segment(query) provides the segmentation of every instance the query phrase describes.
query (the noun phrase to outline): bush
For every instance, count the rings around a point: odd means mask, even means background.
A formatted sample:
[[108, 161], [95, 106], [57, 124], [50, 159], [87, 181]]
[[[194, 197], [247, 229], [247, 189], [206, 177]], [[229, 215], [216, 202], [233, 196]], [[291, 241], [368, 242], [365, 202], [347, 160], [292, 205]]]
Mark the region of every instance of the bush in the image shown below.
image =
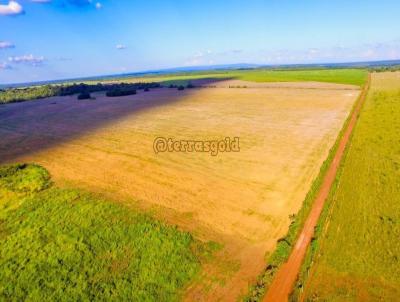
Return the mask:
[[43, 168], [37, 165], [33, 164], [14, 164], [0, 167], [0, 187], [1, 187], [10, 191], [19, 193], [38, 192], [46, 188], [50, 185], [50, 176], [48, 172]]
[[181, 85], [180, 86], [179, 85], [177, 89], [180, 91], [185, 89], [185, 87]]
[[1, 249], [0, 264], [0, 301], [179, 301], [182, 292], [201, 270], [201, 260], [211, 256], [218, 246], [197, 241], [190, 234], [156, 220], [149, 215], [77, 190], [59, 188], [47, 185], [50, 180], [48, 172], [37, 165], [15, 165], [0, 168], [0, 245]]
[[190, 88], [195, 88], [195, 86], [190, 82], [189, 82], [186, 87], [187, 88], [192, 89]]
[[150, 91], [150, 89], [146, 87], [144, 90], [146, 92]]
[[79, 100], [90, 99], [91, 97], [90, 93], [86, 92], [83, 92], [79, 94], [77, 98]]
[[125, 90], [117, 89], [113, 89], [115, 90], [111, 90], [106, 93], [106, 96], [109, 97], [125, 96], [132, 95], [136, 94], [136, 89], [123, 89]]

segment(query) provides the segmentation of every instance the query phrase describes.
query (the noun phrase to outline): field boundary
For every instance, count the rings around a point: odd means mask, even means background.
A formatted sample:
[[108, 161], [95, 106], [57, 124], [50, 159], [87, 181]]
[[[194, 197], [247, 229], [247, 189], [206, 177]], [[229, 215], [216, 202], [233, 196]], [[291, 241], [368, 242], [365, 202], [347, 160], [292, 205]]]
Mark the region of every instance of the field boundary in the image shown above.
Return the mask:
[[243, 298], [244, 301], [261, 301], [279, 269], [286, 261], [288, 259], [291, 252], [300, 232], [303, 227], [312, 207], [313, 203], [322, 184], [327, 171], [331, 164], [341, 141], [360, 100], [364, 91], [368, 91], [370, 77], [369, 74], [367, 79], [363, 86], [362, 91], [353, 106], [339, 133], [333, 146], [332, 146], [326, 159], [321, 166], [319, 174], [314, 180], [305, 198], [299, 211], [296, 215], [291, 215], [292, 222], [289, 227], [288, 233], [283, 237], [277, 241], [277, 245], [274, 251], [270, 254], [268, 256], [265, 269], [259, 276], [255, 284], [249, 287], [248, 293]]
[[350, 118], [340, 139], [336, 150], [327, 170], [322, 183], [319, 189], [308, 216], [287, 261], [281, 266], [274, 279], [263, 301], [287, 301], [290, 294], [296, 281], [309, 246], [314, 234], [314, 230], [318, 223], [319, 218], [324, 207], [326, 199], [329, 195], [331, 188], [335, 181], [340, 164], [351, 139], [352, 134], [362, 107], [365, 101], [369, 89], [371, 78], [369, 73], [367, 81], [363, 88], [352, 112]]

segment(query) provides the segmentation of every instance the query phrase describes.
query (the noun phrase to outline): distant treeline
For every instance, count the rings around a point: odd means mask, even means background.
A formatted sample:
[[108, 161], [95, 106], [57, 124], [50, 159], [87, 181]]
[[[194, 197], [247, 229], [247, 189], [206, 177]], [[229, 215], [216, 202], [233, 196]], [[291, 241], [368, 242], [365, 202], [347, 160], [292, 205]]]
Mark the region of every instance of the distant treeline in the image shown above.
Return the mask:
[[396, 71], [400, 71], [400, 65], [395, 65], [393, 66], [379, 66], [370, 68], [371, 71], [376, 72], [386, 72], [390, 71], [394, 72]]
[[78, 94], [89, 94], [94, 92], [105, 91], [112, 94], [116, 92], [121, 95], [127, 95], [124, 93], [142, 89], [147, 90], [151, 88], [156, 88], [161, 86], [160, 83], [151, 82], [149, 83], [127, 83], [105, 84], [97, 83], [99, 84], [88, 84], [80, 83], [82, 84], [59, 85], [49, 85], [21, 88], [15, 88], [4, 90], [0, 90], [0, 104], [25, 101], [55, 96], [64, 96]]

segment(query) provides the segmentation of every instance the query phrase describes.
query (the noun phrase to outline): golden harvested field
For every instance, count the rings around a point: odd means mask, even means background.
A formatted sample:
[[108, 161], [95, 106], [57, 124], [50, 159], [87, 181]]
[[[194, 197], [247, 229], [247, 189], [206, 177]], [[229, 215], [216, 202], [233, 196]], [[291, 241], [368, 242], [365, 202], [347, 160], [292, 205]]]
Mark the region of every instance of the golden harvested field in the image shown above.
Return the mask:
[[[101, 94], [96, 94], [96, 100], [77, 101], [75, 97], [59, 97], [0, 106], [0, 162], [37, 162], [49, 170], [57, 184], [81, 188], [100, 193], [119, 201], [153, 210], [155, 215], [194, 233], [199, 238], [221, 242], [223, 247], [209, 267], [204, 268], [204, 278], [187, 290], [187, 297], [203, 299], [229, 300], [246, 291], [248, 283], [254, 280], [264, 267], [265, 254], [273, 250], [277, 239], [286, 233], [290, 222], [289, 215], [297, 212], [310, 186], [360, 92], [357, 86], [315, 83], [258, 84], [236, 81], [219, 82], [216, 88], [199, 88], [181, 91], [163, 88], [124, 97], [108, 98]], [[153, 153], [153, 140], [159, 136], [177, 139], [212, 140], [228, 137], [240, 137], [240, 153], [220, 153], [217, 157], [206, 153]], [[232, 85], [244, 85], [248, 88], [227, 88]]]

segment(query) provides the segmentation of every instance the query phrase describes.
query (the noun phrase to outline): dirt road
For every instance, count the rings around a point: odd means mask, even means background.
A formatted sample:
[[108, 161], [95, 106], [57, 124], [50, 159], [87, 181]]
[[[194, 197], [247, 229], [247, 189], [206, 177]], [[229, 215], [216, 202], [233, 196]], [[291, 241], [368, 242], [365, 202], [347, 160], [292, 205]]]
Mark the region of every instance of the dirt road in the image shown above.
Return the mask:
[[291, 293], [299, 272], [309, 244], [314, 233], [314, 229], [317, 224], [325, 202], [335, 178], [346, 147], [349, 142], [350, 138], [368, 91], [370, 83], [370, 76], [369, 74], [367, 82], [358, 100], [355, 108], [353, 112], [349, 123], [340, 142], [333, 160], [324, 178], [323, 182], [315, 200], [313, 206], [289, 258], [287, 262], [282, 265], [263, 300], [265, 301], [287, 301], [290, 293]]

